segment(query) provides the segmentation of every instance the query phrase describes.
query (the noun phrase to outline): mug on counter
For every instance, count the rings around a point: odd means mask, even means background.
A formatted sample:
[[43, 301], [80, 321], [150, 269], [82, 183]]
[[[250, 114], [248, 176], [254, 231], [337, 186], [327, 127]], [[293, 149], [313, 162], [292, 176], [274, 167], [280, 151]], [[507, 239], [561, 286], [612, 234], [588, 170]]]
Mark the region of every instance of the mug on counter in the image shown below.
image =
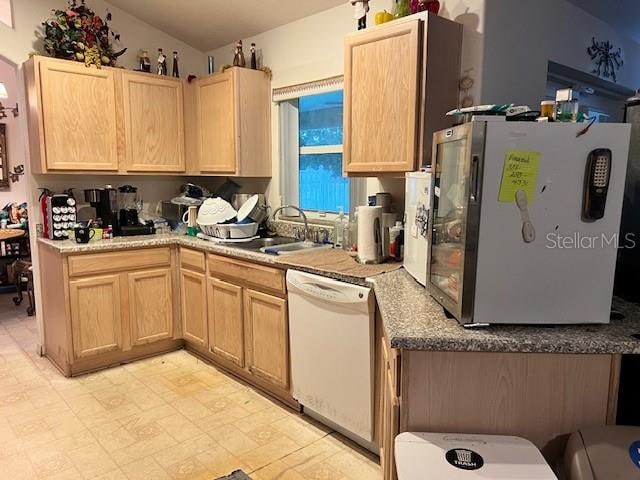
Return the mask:
[[95, 235], [95, 229], [87, 227], [78, 227], [74, 228], [75, 238], [77, 243], [88, 243]]
[[187, 211], [185, 211], [182, 218], [182, 222], [187, 224], [188, 227], [193, 227], [197, 226], [197, 222], [198, 206], [189, 206]]

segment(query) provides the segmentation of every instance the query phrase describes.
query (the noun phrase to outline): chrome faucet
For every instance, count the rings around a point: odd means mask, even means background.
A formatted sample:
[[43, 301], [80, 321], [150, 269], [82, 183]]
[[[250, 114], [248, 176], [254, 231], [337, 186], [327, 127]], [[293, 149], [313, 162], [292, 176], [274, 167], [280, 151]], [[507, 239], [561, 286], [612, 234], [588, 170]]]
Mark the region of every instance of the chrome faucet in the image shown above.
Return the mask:
[[286, 205], [278, 208], [273, 212], [272, 216], [274, 221], [276, 220], [277, 213], [283, 210], [288, 209], [293, 209], [299, 212], [302, 217], [304, 221], [304, 241], [310, 241], [310, 234], [307, 216], [306, 215], [303, 210], [296, 206], [290, 205]]

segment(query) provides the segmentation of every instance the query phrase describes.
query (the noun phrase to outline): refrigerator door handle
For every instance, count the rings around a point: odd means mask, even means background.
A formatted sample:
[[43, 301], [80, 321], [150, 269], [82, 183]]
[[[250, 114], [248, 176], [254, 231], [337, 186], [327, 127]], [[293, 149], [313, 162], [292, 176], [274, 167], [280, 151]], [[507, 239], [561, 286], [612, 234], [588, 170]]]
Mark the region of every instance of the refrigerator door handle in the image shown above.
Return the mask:
[[479, 173], [479, 169], [480, 159], [478, 155], [472, 155], [471, 164], [471, 169], [470, 176], [471, 174], [470, 183], [470, 200], [474, 202], [478, 202], [478, 193]]

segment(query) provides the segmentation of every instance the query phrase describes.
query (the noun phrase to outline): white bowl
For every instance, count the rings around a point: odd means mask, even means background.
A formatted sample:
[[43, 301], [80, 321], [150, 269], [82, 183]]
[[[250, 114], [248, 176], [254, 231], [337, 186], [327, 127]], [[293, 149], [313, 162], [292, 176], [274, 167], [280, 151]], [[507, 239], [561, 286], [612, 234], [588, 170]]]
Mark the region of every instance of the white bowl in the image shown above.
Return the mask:
[[252, 237], [256, 235], [259, 226], [260, 225], [254, 222], [253, 223], [237, 224], [220, 224], [208, 225], [198, 224], [204, 234], [223, 239], [240, 239]]
[[227, 202], [221, 198], [217, 197], [215, 198], [209, 198], [205, 200], [198, 210], [197, 223], [200, 225], [212, 225], [224, 223], [236, 217], [237, 213], [235, 209]]

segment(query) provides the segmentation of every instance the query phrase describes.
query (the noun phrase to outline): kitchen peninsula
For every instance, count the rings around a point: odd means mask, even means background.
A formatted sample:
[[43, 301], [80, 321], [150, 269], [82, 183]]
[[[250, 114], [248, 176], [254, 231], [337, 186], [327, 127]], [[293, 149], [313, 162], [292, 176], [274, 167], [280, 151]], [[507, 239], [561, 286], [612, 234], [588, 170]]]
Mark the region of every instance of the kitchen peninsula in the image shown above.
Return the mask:
[[[484, 329], [466, 329], [445, 316], [438, 304], [403, 269], [359, 281], [373, 286], [377, 303], [376, 348], [376, 439], [380, 445], [383, 468], [393, 473], [393, 438], [402, 431], [484, 432], [524, 436], [534, 442], [552, 462], [557, 460], [568, 434], [586, 425], [603, 425], [615, 422], [621, 354], [640, 353], [640, 341], [631, 335], [640, 333], [640, 310], [619, 300], [615, 305], [626, 317], [607, 325], [539, 327], [494, 326]], [[167, 264], [181, 265], [181, 279], [173, 278], [163, 295], [171, 295], [172, 323], [156, 323], [164, 333], [153, 343], [155, 333], [148, 332], [148, 338], [136, 346], [133, 323], [123, 310], [123, 325], [111, 324], [114, 330], [105, 330], [103, 321], [94, 337], [74, 321], [75, 308], [105, 308], [97, 299], [106, 292], [90, 290], [85, 304], [73, 305], [79, 298], [71, 294], [71, 303], [45, 312], [46, 352], [67, 376], [183, 347], [223, 368], [291, 406], [298, 406], [290, 394], [284, 271], [289, 267], [285, 258], [171, 234], [146, 237], [131, 237], [81, 245], [68, 241], [39, 240], [44, 277], [72, 290], [88, 280], [77, 270], [80, 265], [100, 266], [95, 257], [116, 252], [119, 258], [157, 258], [149, 265], [127, 264], [127, 275], [134, 281], [157, 276]], [[221, 345], [215, 336], [215, 307], [211, 300], [218, 286], [227, 311], [245, 303], [245, 333], [253, 327], [246, 317], [253, 300], [270, 304], [269, 328], [254, 331], [250, 344], [226, 335]], [[150, 328], [159, 317], [151, 313], [164, 300], [156, 288], [164, 282], [140, 286], [154, 298], [145, 304], [147, 314], [138, 323], [138, 331]], [[103, 290], [120, 266], [106, 265], [107, 272], [91, 271]], [[109, 344], [106, 354], [97, 343], [77, 351], [76, 340]], [[115, 290], [135, 295], [135, 284], [121, 285], [116, 282]], [[271, 357], [246, 353], [269, 346]], [[140, 299], [129, 298], [125, 305], [135, 312]], [[105, 319], [103, 311], [96, 316], [84, 315], [82, 321]], [[252, 267], [252, 275], [240, 279], [245, 265]], [[250, 359], [270, 359], [267, 364], [253, 365]], [[322, 275], [328, 273], [317, 267], [307, 270]], [[242, 326], [242, 313], [231, 319]], [[149, 275], [140, 272], [150, 269], [158, 273]], [[227, 331], [240, 331], [227, 324]], [[246, 357], [248, 368], [240, 367]], [[358, 281], [347, 276], [343, 281]]]

